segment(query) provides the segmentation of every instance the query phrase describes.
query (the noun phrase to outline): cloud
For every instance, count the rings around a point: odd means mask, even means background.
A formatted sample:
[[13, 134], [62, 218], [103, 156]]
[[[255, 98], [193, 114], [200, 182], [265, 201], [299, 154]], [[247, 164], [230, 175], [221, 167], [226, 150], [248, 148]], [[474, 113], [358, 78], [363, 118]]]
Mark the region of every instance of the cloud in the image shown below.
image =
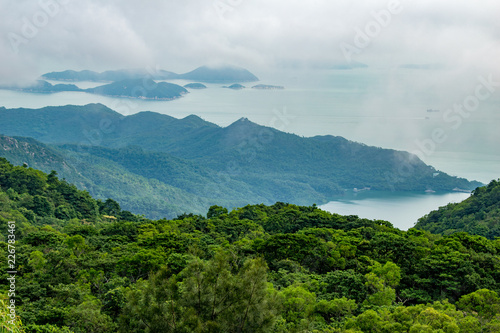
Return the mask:
[[[246, 67], [258, 73], [277, 67], [329, 68], [346, 61], [340, 47], [341, 43], [353, 44], [357, 28], [362, 30], [375, 21], [374, 14], [388, 9], [390, 1], [346, 1], [312, 0], [307, 2], [299, 0], [213, 0], [205, 1], [197, 0], [171, 1], [151, 0], [146, 3], [127, 0], [90, 0], [86, 1], [66, 0], [17, 1], [0, 0], [2, 11], [0, 23], [1, 76], [5, 79], [33, 78], [47, 71], [71, 68], [101, 70], [131, 67], [159, 66], [166, 69], [183, 72], [203, 64], [225, 62]], [[391, 15], [389, 22], [353, 59], [373, 66], [391, 68], [404, 64], [418, 64], [441, 63], [451, 67], [468, 68], [476, 66], [486, 71], [498, 68], [491, 57], [498, 54], [500, 37], [498, 18], [500, 2], [491, 0], [475, 3], [468, 1], [412, 1], [400, 0], [401, 13]], [[49, 18], [33, 37], [18, 45], [18, 53], [12, 53], [11, 33], [23, 37], [23, 26], [28, 22], [36, 26], [36, 19], [40, 20], [45, 12]], [[45, 9], [52, 8], [52, 14]]]

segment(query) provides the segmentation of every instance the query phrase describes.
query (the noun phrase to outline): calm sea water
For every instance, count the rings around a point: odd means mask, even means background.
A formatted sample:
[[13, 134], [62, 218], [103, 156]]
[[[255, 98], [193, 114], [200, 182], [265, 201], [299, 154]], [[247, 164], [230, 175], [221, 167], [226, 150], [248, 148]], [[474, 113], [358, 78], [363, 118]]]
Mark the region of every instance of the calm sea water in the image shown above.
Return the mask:
[[404, 193], [367, 191], [355, 194], [351, 192], [342, 197], [319, 207], [327, 211], [344, 215], [358, 215], [359, 217], [371, 219], [379, 219], [389, 221], [396, 227], [403, 230], [413, 227], [419, 218], [440, 207], [452, 202], [460, 202], [471, 195], [467, 193], [418, 193], [408, 192]]
[[[208, 89], [191, 91], [182, 98], [172, 101], [153, 101], [106, 97], [78, 92], [65, 92], [53, 94], [30, 94], [14, 91], [0, 90], [0, 106], [38, 108], [50, 105], [101, 103], [125, 115], [134, 114], [141, 111], [154, 111], [179, 118], [194, 114], [221, 126], [226, 126], [244, 116], [264, 126], [276, 127], [281, 130], [303, 136], [326, 135], [336, 135], [374, 146], [404, 150], [417, 153], [424, 161], [449, 174], [476, 180], [486, 183], [500, 176], [500, 132], [497, 128], [500, 124], [500, 91], [493, 94], [455, 128], [445, 120], [445, 112], [455, 103], [461, 103], [474, 88], [477, 83], [473, 80], [467, 81], [462, 90], [450, 85], [458, 78], [441, 76], [437, 77], [428, 72], [397, 70], [388, 72], [357, 70], [353, 71], [334, 71], [315, 76], [302, 73], [279, 79], [262, 79], [260, 83], [286, 86], [284, 90], [224, 89], [218, 84], [207, 84]], [[463, 200], [467, 195], [462, 193], [434, 194], [412, 193], [385, 193], [363, 192], [356, 196], [340, 198], [321, 208], [344, 214], [352, 214], [364, 217], [385, 219], [404, 229], [412, 226], [417, 219], [430, 211], [450, 202]], [[432, 134], [437, 128], [443, 131], [446, 138], [442, 143], [431, 142]], [[76, 83], [83, 88], [99, 85], [93, 82]], [[172, 81], [182, 85], [188, 81]], [[428, 108], [439, 111], [427, 112]]]

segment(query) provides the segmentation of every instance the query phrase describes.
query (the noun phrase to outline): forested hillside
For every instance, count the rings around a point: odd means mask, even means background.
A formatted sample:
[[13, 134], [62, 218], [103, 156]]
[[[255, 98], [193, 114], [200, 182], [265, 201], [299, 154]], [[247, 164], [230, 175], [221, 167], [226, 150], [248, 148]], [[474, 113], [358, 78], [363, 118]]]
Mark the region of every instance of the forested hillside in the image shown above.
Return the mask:
[[459, 203], [451, 203], [434, 211], [423, 217], [419, 220], [415, 227], [419, 229], [427, 230], [434, 233], [451, 234], [456, 232], [465, 231], [470, 233], [480, 235], [492, 239], [496, 237], [500, 237], [500, 180], [493, 180], [486, 186], [475, 189], [470, 197]]
[[[151, 112], [141, 112], [126, 117], [100, 104], [91, 104], [84, 106], [47, 107], [40, 109], [10, 109], [0, 108], [0, 133], [11, 136], [31, 137], [58, 149], [62, 155], [87, 162], [92, 167], [101, 167], [105, 164], [112, 164], [134, 175], [156, 180], [164, 184], [193, 194], [211, 203], [231, 207], [252, 203], [262, 203], [271, 204], [277, 201], [290, 202], [305, 205], [325, 203], [347, 190], [368, 187], [372, 190], [409, 191], [451, 191], [455, 188], [471, 190], [483, 184], [462, 178], [453, 177], [426, 164], [416, 156], [406, 152], [369, 146], [340, 137], [322, 136], [306, 138], [260, 125], [243, 118], [224, 128], [194, 116], [178, 119], [162, 114]], [[113, 189], [113, 182], [102, 182], [109, 190]], [[125, 192], [117, 192], [110, 196], [117, 198]], [[96, 178], [88, 178], [95, 183], [100, 183]], [[25, 119], [33, 119], [29, 124]], [[79, 167], [77, 172], [84, 173]]]
[[[27, 165], [43, 171], [49, 173], [53, 170], [57, 171], [58, 175], [81, 189], [87, 190], [93, 197], [103, 199], [113, 197], [124, 209], [132, 211], [138, 214], [144, 214], [150, 218], [174, 217], [185, 212], [203, 213], [212, 204], [208, 200], [150, 177], [134, 174], [118, 163], [96, 156], [84, 154], [74, 155], [70, 151], [62, 150], [44, 144], [29, 138], [13, 138], [0, 135], [0, 157], [5, 157], [12, 163], [16, 165]], [[176, 173], [168, 173], [172, 177], [180, 176]], [[176, 182], [180, 182], [186, 177], [178, 177]], [[184, 168], [183, 173], [189, 173], [189, 169]]]
[[0, 244], [2, 265], [1, 292], [3, 300], [1, 311], [3, 329], [8, 325], [7, 292], [10, 286], [7, 276], [8, 235], [15, 234], [16, 310], [21, 332], [369, 332], [498, 332], [500, 328], [500, 240], [491, 240], [462, 232], [447, 236], [434, 235], [426, 231], [411, 229], [406, 232], [393, 228], [390, 223], [328, 213], [315, 207], [298, 206], [279, 202], [272, 205], [250, 205], [230, 211], [220, 206], [211, 206], [206, 215], [184, 214], [174, 219], [150, 220], [122, 210], [114, 200], [100, 201], [51, 174], [20, 166], [14, 166], [0, 158]]

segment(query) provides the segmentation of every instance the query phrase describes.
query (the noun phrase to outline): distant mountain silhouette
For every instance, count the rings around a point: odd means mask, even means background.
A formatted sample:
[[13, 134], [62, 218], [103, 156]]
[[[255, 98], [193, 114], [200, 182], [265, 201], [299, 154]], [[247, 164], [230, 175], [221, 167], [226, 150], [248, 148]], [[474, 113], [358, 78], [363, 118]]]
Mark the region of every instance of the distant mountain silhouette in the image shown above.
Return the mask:
[[244, 68], [233, 66], [221, 66], [217, 67], [201, 66], [187, 73], [179, 74], [163, 70], [155, 70], [148, 71], [143, 69], [113, 70], [100, 73], [88, 70], [78, 71], [68, 70], [60, 72], [51, 72], [42, 75], [42, 78], [47, 80], [66, 81], [119, 81], [127, 79], [138, 79], [147, 78], [155, 80], [163, 80], [182, 79], [194, 81], [213, 83], [248, 82], [259, 81], [256, 76]]

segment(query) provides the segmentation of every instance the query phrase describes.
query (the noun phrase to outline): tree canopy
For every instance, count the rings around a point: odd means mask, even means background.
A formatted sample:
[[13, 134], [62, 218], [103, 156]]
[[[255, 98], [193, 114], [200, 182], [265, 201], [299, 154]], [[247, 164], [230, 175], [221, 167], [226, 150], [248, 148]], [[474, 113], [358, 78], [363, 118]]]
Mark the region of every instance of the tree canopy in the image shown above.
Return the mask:
[[[16, 329], [20, 332], [374, 332], [498, 332], [500, 328], [500, 241], [462, 232], [439, 236], [417, 228], [404, 231], [394, 228], [389, 222], [328, 213], [314, 206], [308, 207], [278, 202], [272, 205], [250, 205], [229, 211], [225, 207], [211, 206], [206, 215], [184, 214], [174, 219], [151, 220], [122, 210], [115, 200], [95, 200], [89, 194], [58, 178], [55, 173], [46, 174], [31, 168], [12, 165], [0, 158], [0, 245], [2, 268], [7, 266], [8, 221], [16, 221]], [[0, 315], [2, 328], [11, 328], [7, 316], [8, 269], [2, 269]]]

